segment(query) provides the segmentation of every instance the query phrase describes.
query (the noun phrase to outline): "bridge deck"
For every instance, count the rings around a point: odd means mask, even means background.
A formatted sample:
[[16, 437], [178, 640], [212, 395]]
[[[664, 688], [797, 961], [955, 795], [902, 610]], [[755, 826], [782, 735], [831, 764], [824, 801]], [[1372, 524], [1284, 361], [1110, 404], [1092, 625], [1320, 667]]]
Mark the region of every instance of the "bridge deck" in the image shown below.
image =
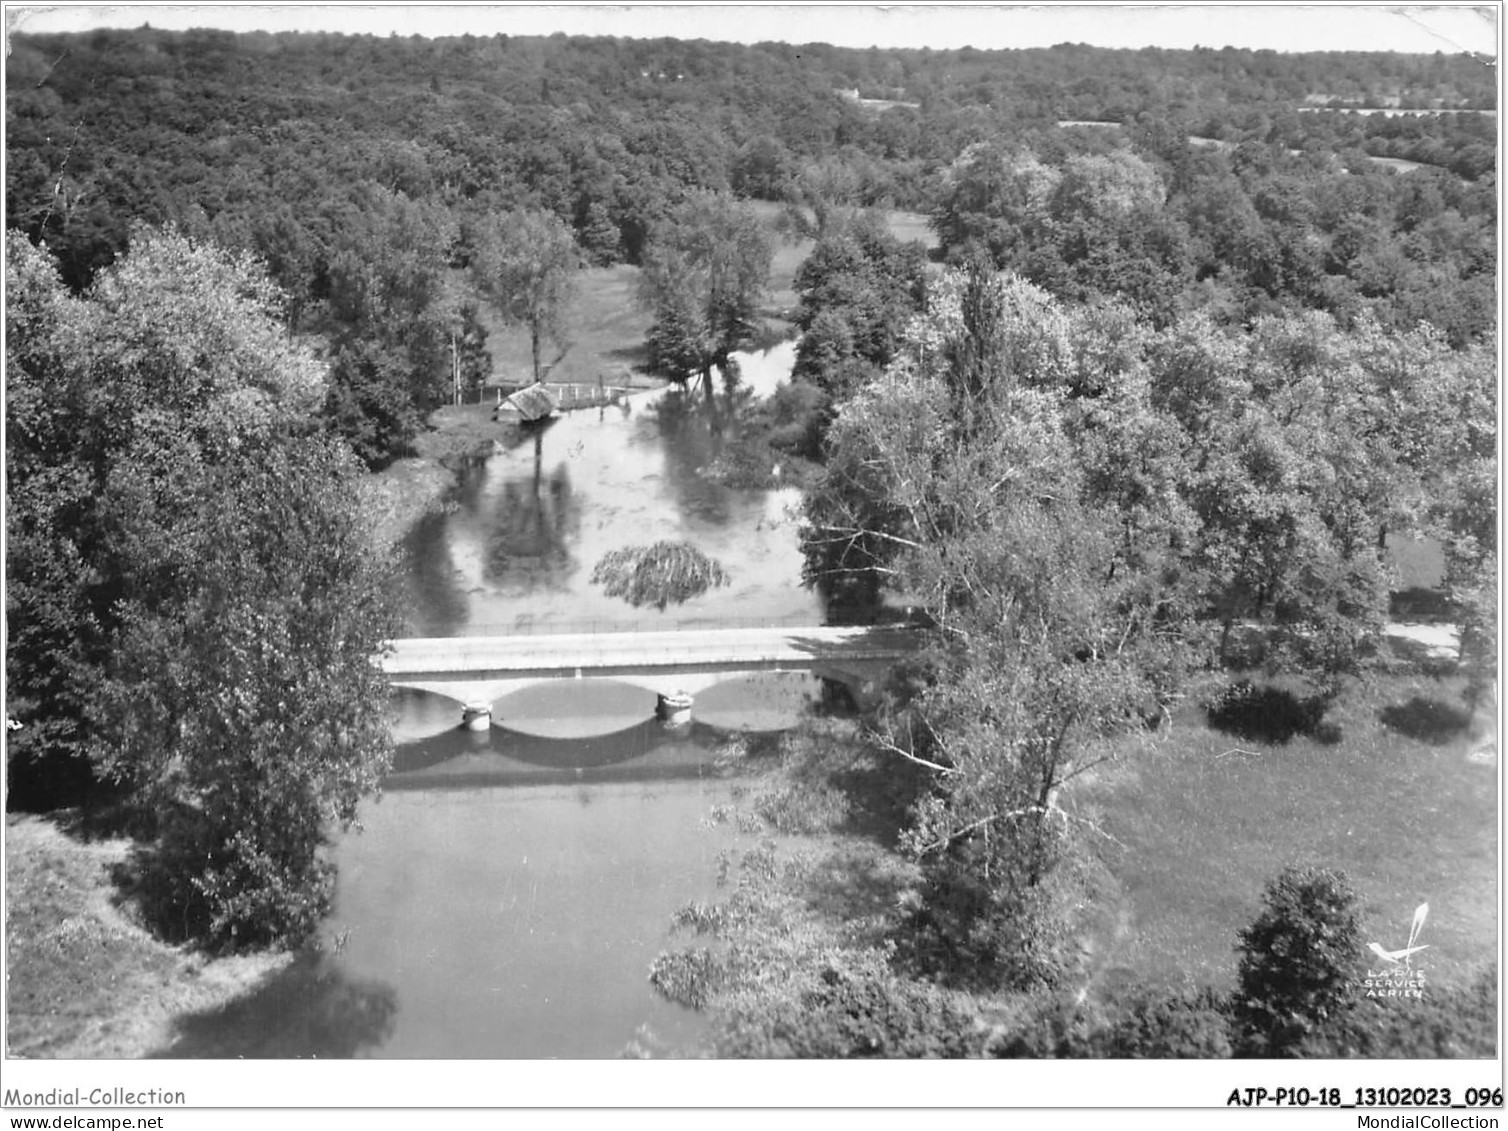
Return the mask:
[[919, 639], [914, 630], [891, 627], [841, 627], [817, 626], [645, 632], [613, 634], [529, 635], [499, 637], [412, 638], [392, 640], [393, 651], [381, 659], [382, 670], [393, 676], [414, 676], [436, 673], [522, 673], [571, 668], [652, 668], [691, 664], [718, 665], [785, 663], [798, 666], [828, 661], [893, 659], [915, 650]]

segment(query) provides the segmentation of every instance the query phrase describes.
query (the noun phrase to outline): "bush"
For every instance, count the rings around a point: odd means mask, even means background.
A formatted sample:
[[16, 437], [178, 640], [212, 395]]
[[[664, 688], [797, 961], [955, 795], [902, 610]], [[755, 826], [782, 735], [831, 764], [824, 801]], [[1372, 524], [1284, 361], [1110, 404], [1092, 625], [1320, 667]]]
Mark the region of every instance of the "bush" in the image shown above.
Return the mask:
[[728, 575], [720, 564], [689, 543], [662, 541], [647, 547], [633, 546], [608, 552], [595, 567], [590, 581], [604, 585], [607, 596], [620, 596], [636, 607], [649, 604], [663, 611], [671, 603], [679, 604], [701, 595], [710, 589], [728, 584]]
[[815, 983], [792, 995], [761, 999], [740, 1008], [721, 1033], [715, 1050], [720, 1057], [873, 1058], [960, 1058], [979, 1054], [984, 1034], [972, 1009], [938, 988], [867, 970], [843, 971], [830, 966], [820, 972]]
[[180, 941], [203, 940], [220, 949], [259, 947], [285, 942], [299, 943], [313, 937], [333, 898], [334, 867], [318, 855], [316, 846], [301, 842], [295, 845], [243, 829], [228, 833], [190, 807], [163, 818], [164, 832], [155, 845], [136, 854], [137, 875], [132, 877], [143, 911], [163, 936]]
[[897, 933], [898, 959], [913, 972], [959, 988], [1030, 991], [1056, 987], [1073, 971], [1079, 955], [1058, 889], [1060, 878], [1056, 873], [1035, 884], [992, 881], [965, 848], [927, 866], [919, 903]]
[[649, 982], [665, 997], [672, 1002], [697, 1010], [705, 1008], [711, 998], [726, 981], [727, 971], [714, 953], [706, 947], [693, 950], [660, 953], [652, 963]]
[[990, 1056], [1001, 1059], [1077, 1059], [1094, 1057], [1096, 1036], [1103, 1031], [1105, 1021], [1093, 1007], [1071, 1000], [1055, 998], [1032, 1009], [1019, 1026], [992, 1041], [988, 1050]]
[[1470, 986], [1441, 990], [1426, 986], [1421, 999], [1358, 997], [1331, 1022], [1302, 1042], [1300, 1056], [1319, 1058], [1392, 1058], [1415, 1059], [1446, 1058], [1494, 1058], [1497, 1054], [1497, 973], [1495, 965], [1478, 976]]
[[1135, 1003], [1108, 1020], [1086, 1005], [1059, 1000], [1036, 1010], [1026, 1022], [992, 1047], [991, 1054], [1002, 1058], [1043, 1059], [1113, 1058], [1122, 1059], [1221, 1059], [1231, 1057], [1229, 1002], [1211, 989], [1194, 994], [1151, 997]]
[[1192, 995], [1178, 995], [1144, 1001], [1133, 1006], [1096, 1040], [1096, 1055], [1115, 1058], [1180, 1059], [1223, 1059], [1232, 1056], [1229, 1002], [1211, 989]]
[[1239, 1028], [1239, 1055], [1264, 1056], [1300, 1055], [1300, 1044], [1335, 1018], [1345, 1003], [1362, 945], [1355, 895], [1343, 874], [1321, 869], [1289, 867], [1268, 884], [1263, 896], [1263, 910], [1250, 926], [1239, 932], [1239, 985], [1234, 1012]]

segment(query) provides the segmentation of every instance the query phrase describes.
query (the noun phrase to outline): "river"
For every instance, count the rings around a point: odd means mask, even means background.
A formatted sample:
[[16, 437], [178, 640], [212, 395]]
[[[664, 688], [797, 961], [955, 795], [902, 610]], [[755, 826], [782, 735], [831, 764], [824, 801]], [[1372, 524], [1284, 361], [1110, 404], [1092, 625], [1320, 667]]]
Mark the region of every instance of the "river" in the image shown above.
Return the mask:
[[[699, 694], [691, 726], [669, 729], [653, 717], [653, 697], [639, 687], [593, 679], [536, 686], [494, 704], [495, 725], [480, 734], [458, 728], [459, 704], [420, 692], [394, 693], [397, 762], [381, 797], [362, 806], [360, 827], [337, 845], [338, 892], [323, 956], [304, 960], [253, 998], [186, 1027], [168, 1055], [448, 1058], [607, 1058], [638, 1051], [666, 1055], [693, 1051], [705, 1021], [657, 996], [646, 979], [654, 955], [671, 945], [670, 916], [691, 899], [714, 899], [730, 841], [709, 817], [737, 788], [713, 764], [737, 733], [789, 727], [819, 690], [811, 676], [772, 673], [729, 680]], [[408, 541], [408, 614], [413, 635], [440, 636], [695, 626], [725, 623], [822, 623], [821, 599], [801, 586], [794, 490], [733, 490], [709, 481], [703, 471], [738, 428], [741, 409], [789, 375], [795, 348], [742, 357], [737, 389], [719, 387], [711, 405], [700, 391], [668, 390], [635, 395], [622, 407], [575, 411], [467, 468], [450, 512], [424, 520]], [[665, 612], [631, 608], [589, 581], [594, 563], [610, 549], [664, 539], [690, 540], [725, 566], [730, 584]]]
[[[801, 557], [795, 529], [799, 490], [733, 490], [710, 480], [703, 472], [737, 430], [740, 406], [771, 393], [794, 363], [794, 343], [786, 343], [762, 355], [740, 355], [739, 388], [733, 395], [718, 387], [713, 405], [697, 390], [671, 389], [629, 396], [622, 406], [572, 412], [529, 434], [516, 447], [476, 461], [464, 474], [452, 513], [429, 517], [408, 540], [410, 629], [415, 636], [481, 635], [636, 627], [668, 628], [735, 623], [822, 623], [821, 600], [800, 585]], [[589, 581], [594, 566], [605, 553], [624, 546], [664, 540], [688, 540], [723, 564], [730, 584], [663, 612], [632, 608]]]

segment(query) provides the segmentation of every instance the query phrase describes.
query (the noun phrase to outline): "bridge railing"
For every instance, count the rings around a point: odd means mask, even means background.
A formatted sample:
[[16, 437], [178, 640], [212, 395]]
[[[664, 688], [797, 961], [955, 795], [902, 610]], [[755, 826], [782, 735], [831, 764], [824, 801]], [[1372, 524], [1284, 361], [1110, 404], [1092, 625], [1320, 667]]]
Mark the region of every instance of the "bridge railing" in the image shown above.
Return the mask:
[[821, 624], [830, 627], [907, 627], [906, 621], [860, 624], [848, 622], [827, 622], [818, 614], [795, 614], [784, 617], [735, 617], [713, 616], [688, 620], [659, 617], [558, 620], [551, 618], [522, 617], [506, 622], [472, 622], [448, 632], [412, 631], [409, 635], [463, 638], [555, 635], [605, 634], [713, 631], [723, 629], [756, 629], [810, 627]]

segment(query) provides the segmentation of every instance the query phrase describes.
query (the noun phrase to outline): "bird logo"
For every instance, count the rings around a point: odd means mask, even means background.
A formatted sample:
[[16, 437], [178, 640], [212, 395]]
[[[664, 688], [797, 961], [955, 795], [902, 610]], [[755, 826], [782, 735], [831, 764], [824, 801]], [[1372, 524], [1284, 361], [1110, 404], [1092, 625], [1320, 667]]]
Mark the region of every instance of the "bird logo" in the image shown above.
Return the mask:
[[1396, 965], [1410, 966], [1413, 955], [1427, 948], [1427, 944], [1416, 945], [1428, 914], [1428, 903], [1423, 903], [1416, 909], [1407, 943], [1404, 948], [1390, 952], [1375, 942], [1368, 943], [1368, 949], [1386, 962]]

